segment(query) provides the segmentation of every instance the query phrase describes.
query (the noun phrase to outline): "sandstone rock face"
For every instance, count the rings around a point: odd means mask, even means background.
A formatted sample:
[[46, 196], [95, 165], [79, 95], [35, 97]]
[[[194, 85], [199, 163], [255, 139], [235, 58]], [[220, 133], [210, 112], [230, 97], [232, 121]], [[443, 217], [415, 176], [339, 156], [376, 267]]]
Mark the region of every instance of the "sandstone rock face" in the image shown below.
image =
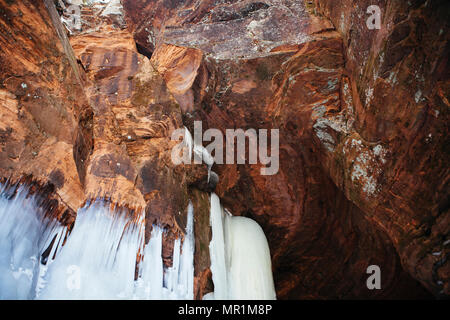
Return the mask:
[[[327, 117], [323, 120], [333, 132], [339, 133], [333, 152], [327, 152], [323, 161], [325, 168], [335, 182], [351, 201], [363, 209], [368, 219], [382, 228], [389, 235], [401, 258], [404, 268], [436, 294], [449, 294], [448, 269], [449, 248], [447, 239], [450, 228], [450, 218], [448, 204], [449, 187], [448, 182], [448, 125], [449, 89], [448, 64], [449, 48], [448, 21], [449, 3], [444, 1], [427, 2], [423, 1], [398, 2], [392, 1], [377, 1], [381, 9], [382, 22], [380, 31], [364, 28], [365, 17], [361, 18], [356, 14], [373, 3], [368, 1], [360, 1], [356, 7], [352, 1], [344, 1], [338, 6], [332, 1], [316, 1], [320, 11], [331, 19], [344, 40], [344, 51], [347, 57], [346, 72], [349, 78], [345, 80], [341, 94], [343, 107], [340, 115], [354, 123], [347, 132], [330, 128], [337, 125], [335, 119]], [[353, 116], [346, 118], [345, 113]]]
[[94, 147], [87, 166], [85, 193], [87, 199], [103, 198], [121, 207], [126, 207], [133, 211], [145, 210], [146, 222], [146, 240], [149, 239], [153, 223], [165, 227], [168, 232], [164, 233], [163, 246], [163, 256], [166, 266], [171, 266], [174, 240], [183, 236], [186, 225], [186, 219], [188, 200], [188, 186], [192, 183], [206, 179], [206, 170], [188, 170], [187, 166], [175, 166], [171, 159], [171, 152], [176, 142], [171, 140], [171, 134], [175, 130], [183, 127], [180, 109], [161, 76], [146, 57], [138, 53], [131, 33], [108, 15], [104, 17], [104, 10], [84, 7], [81, 16], [82, 28], [72, 35], [70, 42], [89, 80], [85, 86], [93, 111], [93, 131]]
[[[401, 4], [391, 1], [379, 3], [384, 18], [381, 30], [369, 30], [366, 25], [368, 1], [339, 3], [319, 0], [314, 2], [282, 1], [275, 7], [271, 1], [232, 1], [225, 4], [212, 1], [172, 3], [160, 1], [123, 1], [128, 22], [137, 42], [153, 55], [151, 60], [175, 94], [177, 88], [171, 88], [170, 83], [180, 83], [177, 76], [184, 73], [190, 80], [183, 83], [183, 96], [177, 99], [183, 107], [184, 121], [190, 127], [192, 120], [202, 120], [204, 129], [255, 128], [280, 128], [280, 172], [274, 176], [260, 176], [259, 165], [234, 165], [214, 166], [221, 176], [217, 191], [226, 206], [234, 213], [253, 217], [263, 226], [270, 243], [278, 296], [282, 298], [379, 297], [421, 296], [425, 292], [410, 277], [411, 275], [436, 295], [448, 294], [448, 163], [446, 154], [447, 136], [448, 81], [446, 64], [448, 53], [448, 24], [445, 20], [446, 4], [438, 1], [429, 7], [424, 1]], [[385, 284], [386, 291], [379, 293], [369, 292], [363, 280], [368, 262], [379, 265], [390, 277]], [[293, 36], [288, 21], [292, 16], [299, 19]], [[278, 13], [285, 8], [290, 10], [284, 21]], [[252, 5], [252, 12], [241, 9]], [[197, 62], [201, 53], [204, 61]]]
[[[53, 189], [46, 197], [54, 198], [61, 207], [61, 213], [67, 210], [74, 212], [83, 202], [82, 182], [85, 168], [83, 163], [86, 159], [92, 144], [90, 137], [90, 126], [92, 113], [83, 89], [83, 75], [75, 59], [66, 35], [60, 23], [56, 10], [49, 10], [44, 2], [22, 1], [18, 2], [0, 1], [1, 15], [0, 20], [2, 31], [0, 37], [1, 46], [0, 57], [1, 62], [0, 89], [0, 177], [14, 183], [27, 176], [27, 182], [43, 186], [51, 183], [52, 188], [45, 187], [46, 193]], [[54, 25], [55, 20], [59, 25]]]
[[[133, 214], [145, 209], [147, 240], [154, 223], [167, 228], [163, 241], [164, 265], [171, 266], [174, 238], [183, 237], [189, 200], [193, 203], [195, 214], [195, 298], [200, 299], [212, 289], [208, 244], [210, 240], [208, 171], [206, 165], [173, 165], [171, 132], [185, 126], [192, 132], [194, 120], [202, 120], [203, 129], [280, 129], [279, 168], [277, 175], [261, 176], [261, 164], [213, 165], [220, 178], [215, 191], [232, 214], [252, 217], [262, 226], [270, 244], [277, 296], [281, 299], [378, 298], [425, 298], [449, 295], [448, 124], [449, 91], [448, 62], [448, 4], [444, 1], [375, 1], [227, 0], [121, 0], [105, 4], [81, 5], [79, 22], [71, 20], [67, 7], [80, 1], [0, 1], [0, 177], [4, 183], [25, 183], [42, 198], [41, 205], [67, 225], [73, 224], [76, 210], [88, 201], [100, 198]], [[377, 264], [382, 269], [382, 290], [368, 290], [366, 268]], [[381, 8], [381, 30], [368, 30], [366, 8], [373, 3]]]
[[[165, 227], [168, 232], [164, 234], [163, 255], [166, 266], [171, 266], [174, 239], [183, 236], [186, 225], [189, 185], [198, 184], [207, 179], [206, 165], [188, 170], [186, 166], [175, 167], [171, 160], [171, 151], [176, 142], [171, 140], [170, 134], [177, 128], [182, 128], [181, 111], [162, 78], [146, 57], [138, 53], [132, 36], [125, 27], [122, 16], [109, 12], [102, 6], [81, 6], [80, 27], [72, 29], [72, 24], [61, 24], [59, 13], [51, 0], [31, 5], [27, 2], [11, 4], [2, 1], [2, 40], [1, 121], [0, 175], [2, 182], [30, 184], [32, 192], [44, 197], [43, 205], [54, 211], [58, 218], [69, 225], [73, 223], [76, 211], [87, 202], [102, 198], [114, 207], [126, 208], [134, 217], [139, 211], [145, 211], [147, 241], [154, 223]], [[67, 9], [72, 2], [63, 3]]]

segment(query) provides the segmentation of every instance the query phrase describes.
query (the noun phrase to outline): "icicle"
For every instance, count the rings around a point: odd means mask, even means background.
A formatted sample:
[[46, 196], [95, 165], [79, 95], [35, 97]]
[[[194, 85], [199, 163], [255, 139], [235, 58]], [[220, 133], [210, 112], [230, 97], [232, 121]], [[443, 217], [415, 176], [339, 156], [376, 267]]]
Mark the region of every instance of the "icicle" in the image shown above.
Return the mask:
[[134, 292], [134, 283], [136, 258], [143, 239], [143, 232], [141, 225], [130, 224], [125, 212], [111, 212], [108, 205], [101, 203], [94, 204], [79, 210], [73, 230], [64, 247], [62, 247], [56, 259], [49, 267], [46, 274], [46, 286], [42, 289], [39, 298], [44, 299], [110, 299], [131, 298]]
[[[162, 257], [162, 238], [164, 230], [154, 225], [148, 245], [144, 246], [144, 212], [138, 213], [137, 219], [130, 219], [127, 212], [112, 211], [110, 205], [102, 202], [88, 204], [78, 212], [74, 227], [63, 246], [67, 231], [56, 221], [49, 221], [37, 206], [35, 200], [21, 187], [14, 193], [0, 185], [0, 299], [186, 299], [193, 299], [194, 269], [194, 250], [195, 244], [192, 202], [188, 207], [186, 234], [182, 246], [179, 238], [175, 242], [172, 267], [164, 271]], [[138, 253], [142, 254], [138, 278], [135, 282], [136, 260]], [[45, 250], [45, 260], [41, 258]]]
[[163, 272], [163, 267], [161, 254], [162, 242], [162, 234], [163, 230], [157, 226], [153, 226], [151, 238], [144, 251], [144, 259], [141, 265], [141, 276], [139, 280], [140, 291], [144, 291], [146, 295], [145, 297], [140, 296], [141, 292], [137, 294], [136, 298], [165, 299], [193, 299], [194, 265], [193, 256], [194, 258], [194, 247], [193, 208], [192, 203], [189, 202], [186, 232], [181, 253], [180, 249], [181, 243], [179, 239], [175, 240], [173, 255], [173, 266]]
[[227, 276], [227, 272], [225, 252], [225, 244], [223, 220], [224, 220], [218, 196], [214, 192], [211, 195], [211, 201], [210, 222], [212, 230], [212, 239], [209, 246], [211, 262], [211, 271], [215, 289], [214, 292], [214, 297], [219, 300], [226, 299], [228, 298]]
[[180, 240], [176, 238], [174, 245], [172, 265], [172, 267], [167, 270], [166, 273], [165, 283], [167, 288], [169, 292], [170, 298], [174, 299], [176, 298], [176, 294], [178, 282], [179, 257], [180, 255]]
[[141, 275], [139, 280], [138, 278], [138, 288], [143, 286], [143, 294], [137, 291], [136, 298], [149, 299], [161, 299], [163, 296], [163, 272], [162, 249], [162, 238], [163, 230], [157, 226], [153, 226], [151, 237], [148, 244], [145, 247], [143, 262], [141, 262]]
[[194, 227], [193, 210], [193, 206], [191, 202], [189, 202], [187, 220], [186, 233], [185, 238], [183, 244], [181, 257], [180, 264], [180, 274], [179, 283], [180, 287], [185, 293], [185, 299], [190, 299], [191, 301], [194, 297], [194, 252], [195, 248]]
[[222, 209], [219, 198], [213, 193], [211, 197], [211, 213], [212, 239], [210, 245], [211, 268], [214, 285], [214, 292], [203, 297], [203, 299], [226, 299], [267, 300], [276, 298], [272, 273], [269, 247], [263, 231], [257, 223], [251, 219], [243, 217], [235, 217]]
[[262, 229], [254, 220], [244, 217], [227, 217], [226, 238], [228, 275], [229, 299], [248, 300], [271, 300], [276, 298], [271, 266], [270, 253], [266, 238]]

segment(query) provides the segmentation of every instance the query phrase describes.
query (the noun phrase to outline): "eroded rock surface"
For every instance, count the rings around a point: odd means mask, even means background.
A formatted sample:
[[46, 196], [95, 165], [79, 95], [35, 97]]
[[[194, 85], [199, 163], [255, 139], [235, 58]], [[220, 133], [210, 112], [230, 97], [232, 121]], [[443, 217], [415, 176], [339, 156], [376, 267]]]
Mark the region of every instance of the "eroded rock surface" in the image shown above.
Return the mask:
[[283, 44], [298, 44], [310, 41], [314, 38], [314, 34], [322, 32], [332, 28], [331, 23], [327, 20], [310, 16], [302, 1], [291, 0], [271, 1], [222, 1], [214, 0], [200, 1], [196, 0], [184, 1], [164, 1], [154, 0], [140, 1], [126, 0], [122, 2], [127, 15], [128, 23], [135, 36], [137, 43], [148, 52], [153, 52], [160, 44], [167, 43], [188, 47], [195, 47], [217, 59], [260, 56]]
[[[184, 234], [188, 201], [192, 201], [195, 213], [195, 299], [212, 290], [208, 245], [210, 240], [207, 171], [206, 165], [174, 165], [171, 160], [171, 132], [186, 125], [192, 132], [194, 120], [202, 120], [203, 129], [280, 129], [280, 171], [274, 176], [261, 176], [261, 165], [213, 165], [219, 177], [216, 189], [225, 207], [236, 215], [250, 216], [261, 224], [269, 241], [278, 298], [414, 298], [449, 295], [448, 126], [449, 89], [448, 66], [448, 4], [444, 1], [340, 1], [263, 0], [197, 1], [127, 0], [81, 6], [79, 22], [70, 19], [69, 5], [81, 5], [79, 1], [4, 1], [0, 0], [0, 178], [32, 185], [32, 192], [43, 195], [42, 205], [67, 224], [73, 223], [76, 210], [88, 200], [101, 198], [132, 213], [145, 209], [147, 240], [154, 222], [167, 228], [163, 249], [164, 265], [170, 265], [174, 239]], [[366, 268], [373, 264], [381, 266], [383, 291], [366, 289]], [[366, 25], [368, 4], [379, 4], [383, 18], [381, 30], [369, 30]]]
[[[0, 55], [1, 64], [0, 79], [0, 177], [12, 184], [22, 180], [26, 175], [31, 183], [43, 186], [51, 183], [53, 191], [45, 195], [58, 201], [62, 211], [69, 210], [73, 213], [84, 201], [82, 185], [85, 169], [83, 162], [87, 159], [92, 143], [90, 132], [92, 113], [83, 89], [83, 73], [78, 65], [56, 11], [48, 8], [48, 3], [27, 1], [0, 1], [1, 10], [0, 21], [2, 31], [0, 37], [1, 46]], [[51, 189], [45, 188], [46, 193]]]
[[[132, 36], [125, 27], [120, 10], [108, 11], [109, 5], [80, 6], [80, 28], [71, 29], [72, 25], [60, 22], [60, 17], [74, 2], [66, 1], [56, 7], [52, 1], [42, 1], [32, 5], [28, 3], [1, 3], [2, 13], [2, 86], [0, 90], [1, 100], [1, 180], [10, 184], [18, 182], [30, 184], [33, 193], [43, 194], [48, 200], [44, 206], [59, 208], [55, 214], [70, 225], [74, 220], [76, 211], [86, 203], [101, 199], [110, 203], [113, 207], [124, 208], [134, 216], [140, 211], [145, 211], [147, 241], [154, 223], [160, 225], [168, 230], [164, 235], [163, 256], [166, 267], [171, 265], [174, 239], [184, 236], [188, 202], [188, 186], [207, 179], [206, 165], [189, 170], [184, 166], [175, 167], [171, 160], [171, 149], [177, 143], [169, 138], [173, 130], [183, 127], [180, 107], [169, 91], [163, 79], [145, 56], [139, 54]], [[71, 218], [67, 218], [67, 209]]]
[[[326, 152], [323, 162], [330, 176], [350, 200], [362, 208], [368, 219], [386, 231], [398, 251], [405, 269], [436, 294], [449, 294], [449, 251], [448, 234], [450, 230], [448, 168], [449, 79], [448, 75], [449, 37], [448, 13], [450, 8], [447, 1], [413, 1], [407, 2], [377, 1], [383, 18], [380, 31], [367, 30], [363, 23], [367, 15], [362, 17], [358, 14], [369, 6], [369, 1], [359, 1], [356, 7], [352, 1], [344, 1], [338, 6], [331, 1], [317, 1], [319, 11], [331, 18], [344, 40], [344, 51], [347, 57], [346, 72], [349, 76], [341, 86], [342, 112], [337, 116], [320, 120], [328, 127], [328, 131], [338, 135], [333, 152]], [[345, 132], [339, 126], [338, 117], [352, 121], [353, 125]]]
[[[128, 21], [138, 43], [152, 53], [152, 61], [168, 83], [178, 83], [177, 76], [182, 73], [197, 80], [184, 83], [183, 96], [177, 99], [183, 108], [185, 125], [192, 126], [192, 120], [202, 120], [204, 129], [255, 128], [280, 128], [280, 172], [275, 176], [260, 176], [259, 165], [237, 165], [215, 166], [221, 177], [217, 190], [225, 204], [233, 213], [254, 217], [263, 227], [268, 237], [273, 257], [275, 279], [279, 298], [350, 297], [412, 297], [425, 294], [410, 274], [435, 294], [448, 294], [447, 256], [448, 246], [448, 164], [446, 152], [448, 95], [446, 69], [448, 23], [436, 11], [447, 12], [444, 2], [437, 2], [430, 6], [424, 1], [400, 4], [394, 2], [380, 3], [384, 20], [381, 30], [369, 30], [366, 25], [368, 1], [355, 5], [351, 0], [342, 4], [321, 0], [315, 2], [281, 2], [275, 9], [270, 2], [238, 1], [221, 4], [210, 1], [166, 4], [160, 1], [124, 1]], [[363, 282], [365, 264], [375, 260], [390, 276], [384, 293], [369, 292]], [[294, 35], [284, 23], [272, 24], [284, 20], [276, 13], [286, 8], [300, 20]], [[256, 31], [263, 22], [265, 33], [244, 33], [243, 29]], [[254, 5], [252, 13], [243, 14], [241, 9], [250, 4]], [[437, 176], [443, 177], [438, 183], [433, 182]], [[198, 61], [199, 54], [203, 54], [203, 62]], [[269, 32], [280, 37], [269, 38]]]
[[[87, 199], [103, 198], [117, 205], [138, 211], [145, 210], [146, 222], [146, 239], [149, 239], [153, 224], [160, 225], [168, 230], [164, 235], [163, 256], [166, 266], [171, 265], [174, 240], [183, 236], [186, 225], [186, 219], [188, 200], [188, 186], [198, 175], [195, 170], [187, 170], [187, 166], [175, 166], [171, 159], [172, 149], [177, 142], [171, 140], [171, 134], [175, 130], [183, 127], [180, 107], [169, 91], [162, 77], [144, 55], [139, 54], [131, 33], [104, 14], [104, 10], [97, 10], [97, 15], [93, 14], [96, 6], [83, 8], [81, 19], [84, 27], [71, 37], [71, 44], [89, 79], [85, 88], [94, 112], [93, 121], [93, 131], [94, 147], [87, 168], [85, 191]], [[196, 179], [206, 179], [206, 172]]]

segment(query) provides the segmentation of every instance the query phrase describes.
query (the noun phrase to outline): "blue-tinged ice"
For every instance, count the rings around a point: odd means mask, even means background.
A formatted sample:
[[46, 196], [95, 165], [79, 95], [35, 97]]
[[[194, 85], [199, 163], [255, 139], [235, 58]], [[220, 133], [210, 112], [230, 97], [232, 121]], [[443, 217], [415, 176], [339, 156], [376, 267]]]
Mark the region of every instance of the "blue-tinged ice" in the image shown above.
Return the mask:
[[57, 223], [46, 218], [43, 211], [37, 208], [35, 196], [29, 195], [25, 187], [11, 187], [7, 188], [0, 184], [0, 299], [30, 299], [34, 297], [39, 289], [40, 262], [41, 256], [54, 238], [55, 239], [52, 253], [56, 251], [57, 246], [61, 244], [65, 230]]
[[[193, 299], [194, 262], [193, 206], [189, 203], [186, 233], [182, 246], [180, 239], [176, 240], [173, 255], [173, 266], [165, 270], [162, 259], [162, 237], [164, 230], [154, 225], [148, 244], [144, 244], [145, 225], [143, 211], [132, 217], [128, 211], [112, 210], [109, 205], [99, 201], [87, 205], [78, 211], [74, 227], [70, 233], [57, 222], [44, 217], [44, 213], [38, 206], [33, 196], [29, 196], [25, 187], [19, 187], [17, 192], [13, 193], [2, 187], [0, 191], [0, 299]], [[47, 258], [42, 258], [44, 251]]]

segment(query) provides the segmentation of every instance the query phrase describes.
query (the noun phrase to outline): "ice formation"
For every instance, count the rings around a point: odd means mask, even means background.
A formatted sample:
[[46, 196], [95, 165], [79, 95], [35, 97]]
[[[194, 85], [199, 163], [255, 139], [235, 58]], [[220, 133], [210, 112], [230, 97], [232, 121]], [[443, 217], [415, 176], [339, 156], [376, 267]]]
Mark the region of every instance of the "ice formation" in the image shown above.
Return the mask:
[[[143, 212], [131, 216], [128, 211], [112, 210], [110, 205], [101, 201], [90, 203], [78, 211], [76, 221], [70, 233], [56, 221], [45, 216], [35, 197], [29, 194], [25, 186], [7, 187], [0, 185], [0, 299], [193, 299], [194, 287], [194, 251], [195, 245], [194, 232], [193, 205], [189, 203], [186, 234], [182, 243], [180, 239], [175, 241], [172, 267], [165, 269], [162, 260], [162, 241], [165, 230], [158, 226], [153, 226], [149, 242], [144, 244], [145, 225]], [[212, 239], [210, 244], [211, 268], [215, 290], [207, 295], [203, 299], [276, 299], [272, 275], [270, 253], [266, 238], [260, 226], [253, 220], [242, 217], [234, 217], [222, 209], [218, 196], [214, 192], [211, 196], [211, 215]]]
[[[24, 187], [19, 187], [15, 193], [1, 186], [0, 193], [0, 299], [193, 299], [193, 289], [194, 267], [193, 261], [194, 247], [193, 206], [189, 204], [187, 229], [181, 252], [181, 240], [176, 240], [173, 256], [173, 267], [164, 270], [161, 255], [163, 229], [154, 225], [148, 245], [144, 245], [144, 232], [143, 213], [131, 218], [128, 213], [117, 210], [111, 210], [110, 206], [100, 201], [90, 204], [79, 210], [74, 227], [63, 246], [61, 245], [66, 236], [66, 230], [56, 222], [46, 218], [36, 204], [34, 197], [30, 196]], [[47, 248], [51, 249], [47, 259], [42, 259], [42, 255]], [[136, 266], [137, 257], [142, 252], [141, 262]]]
[[162, 239], [163, 229], [156, 226], [153, 227], [151, 239], [145, 248], [143, 262], [140, 269], [140, 276], [137, 283], [137, 291], [136, 298], [149, 299], [184, 299], [193, 300], [194, 267], [193, 260], [195, 243], [194, 236], [193, 207], [190, 202], [188, 209], [188, 215], [186, 233], [182, 248], [182, 253], [180, 253], [180, 248], [181, 244], [179, 238], [175, 241], [172, 267], [163, 272], [163, 267], [161, 255], [162, 253]]
[[206, 148], [199, 144], [195, 144], [191, 134], [189, 130], [184, 126], [185, 131], [184, 132], [184, 137], [183, 141], [184, 145], [188, 150], [188, 163], [191, 163], [192, 157], [192, 151], [194, 155], [194, 163], [200, 163], [204, 162], [208, 168], [208, 183], [209, 181], [212, 167], [214, 163], [214, 157], [210, 154]]
[[233, 216], [223, 210], [218, 195], [211, 193], [211, 204], [210, 221], [212, 229], [212, 239], [210, 245], [211, 268], [214, 287], [214, 292], [206, 295], [203, 299], [226, 299], [267, 300], [276, 299], [276, 295], [273, 280], [269, 247], [263, 230], [254, 220], [244, 217]]
[[228, 299], [227, 271], [226, 262], [225, 242], [224, 221], [224, 216], [218, 196], [212, 192], [211, 197], [210, 222], [212, 230], [212, 239], [209, 246], [210, 254], [212, 278], [214, 285], [214, 298], [218, 300]]
[[133, 297], [136, 260], [139, 249], [142, 245], [143, 231], [143, 224], [141, 220], [131, 223], [125, 212], [114, 212], [101, 202], [98, 202], [80, 209], [73, 229], [66, 243], [61, 249], [54, 261], [49, 265], [45, 280], [46, 284], [38, 298], [43, 299], [107, 299], [128, 298]]

